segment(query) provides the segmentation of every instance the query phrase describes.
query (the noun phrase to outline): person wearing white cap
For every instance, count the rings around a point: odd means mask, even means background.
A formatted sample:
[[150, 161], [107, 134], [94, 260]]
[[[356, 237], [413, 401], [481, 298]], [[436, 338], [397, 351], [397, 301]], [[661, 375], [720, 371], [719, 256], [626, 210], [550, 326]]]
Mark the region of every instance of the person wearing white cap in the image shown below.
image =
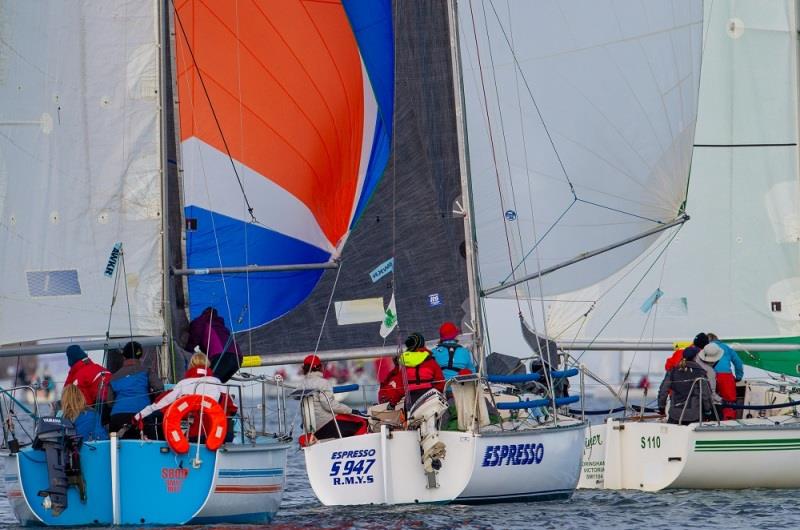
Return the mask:
[[[743, 364], [737, 353], [727, 345], [720, 341], [714, 333], [707, 333], [711, 342], [703, 348], [700, 357], [708, 364], [712, 365], [716, 374], [716, 391], [723, 400], [729, 402], [736, 403], [736, 383], [743, 378]], [[722, 420], [736, 419], [736, 411], [729, 407], [723, 407], [722, 412]]]

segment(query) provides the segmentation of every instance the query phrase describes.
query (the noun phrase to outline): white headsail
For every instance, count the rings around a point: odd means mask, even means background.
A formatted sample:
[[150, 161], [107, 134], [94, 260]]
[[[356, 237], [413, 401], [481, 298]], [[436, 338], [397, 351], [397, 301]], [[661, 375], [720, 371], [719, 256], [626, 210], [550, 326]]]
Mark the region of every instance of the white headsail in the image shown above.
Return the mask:
[[[469, 2], [459, 2], [464, 89], [481, 284], [487, 289], [559, 263], [580, 254], [633, 236], [678, 218], [685, 196], [697, 106], [701, 41], [702, 11], [701, 2]], [[543, 278], [541, 285], [544, 294], [563, 293], [601, 281], [631, 262], [653, 244], [655, 234]], [[539, 282], [533, 282], [500, 292], [496, 296], [532, 296], [539, 292]]]
[[121, 242], [124, 253], [123, 279], [110, 324], [111, 335], [157, 335], [163, 331], [162, 296], [160, 141], [157, 1], [130, 0], [109, 2], [33, 0], [0, 3], [0, 272], [4, 284], [0, 299], [0, 345], [40, 339], [104, 335], [108, 326], [114, 279], [104, 274], [114, 245]]
[[612, 277], [586, 288], [553, 298], [546, 303], [549, 333], [567, 343], [571, 340], [626, 340], [691, 339], [698, 331], [713, 331], [724, 337], [768, 337], [800, 335], [800, 299], [797, 294], [800, 283], [800, 227], [797, 210], [800, 194], [798, 174], [796, 1], [769, 2], [706, 2], [704, 44], [698, 122], [686, 206], [691, 219], [676, 236], [666, 232], [654, 246]]

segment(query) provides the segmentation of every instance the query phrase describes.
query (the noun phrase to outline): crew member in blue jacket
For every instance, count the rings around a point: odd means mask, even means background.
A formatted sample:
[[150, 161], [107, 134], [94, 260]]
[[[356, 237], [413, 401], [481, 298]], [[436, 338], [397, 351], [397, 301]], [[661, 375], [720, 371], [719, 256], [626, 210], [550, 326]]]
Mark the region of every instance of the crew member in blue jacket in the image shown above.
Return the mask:
[[459, 328], [452, 322], [446, 322], [441, 325], [439, 330], [440, 338], [440, 343], [432, 350], [432, 354], [444, 373], [445, 379], [449, 379], [457, 375], [461, 370], [466, 369], [473, 373], [476, 371], [471, 352], [464, 347], [458, 344], [457, 337], [460, 333]]
[[[713, 366], [717, 379], [716, 391], [725, 402], [736, 402], [736, 383], [743, 378], [743, 363], [736, 351], [718, 339], [717, 335], [713, 333], [707, 333], [710, 343], [704, 349], [705, 356], [709, 358], [706, 362]], [[736, 413], [734, 409], [723, 407], [722, 414], [724, 420], [736, 419]]]
[[[122, 352], [124, 359], [123, 366], [111, 376], [109, 388], [108, 402], [112, 402], [109, 431], [116, 432], [126, 425], [131, 423], [133, 416], [153, 402], [153, 397], [164, 390], [163, 383], [141, 363], [142, 347], [138, 342], [129, 342], [124, 347]], [[138, 434], [135, 430], [131, 429], [126, 432], [124, 438], [137, 438]]]

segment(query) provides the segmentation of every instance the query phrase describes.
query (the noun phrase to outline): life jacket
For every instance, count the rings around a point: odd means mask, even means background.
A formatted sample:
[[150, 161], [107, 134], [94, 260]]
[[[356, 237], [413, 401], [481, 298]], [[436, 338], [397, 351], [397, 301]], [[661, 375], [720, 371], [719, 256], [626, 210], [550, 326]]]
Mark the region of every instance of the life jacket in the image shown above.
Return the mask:
[[442, 369], [453, 370], [451, 371], [456, 371], [453, 363], [456, 351], [459, 346], [457, 343], [449, 343], [451, 344], [440, 343], [438, 347], [443, 347], [447, 349], [448, 353], [448, 361], [446, 366], [442, 366]]
[[408, 390], [412, 391], [424, 389], [429, 389], [434, 387], [434, 382], [437, 381], [437, 371], [431, 366], [431, 362], [437, 368], [439, 368], [437, 363], [431, 356], [429, 351], [424, 350], [422, 351], [408, 351], [403, 353], [401, 357], [401, 361], [406, 370], [406, 376], [408, 384]]

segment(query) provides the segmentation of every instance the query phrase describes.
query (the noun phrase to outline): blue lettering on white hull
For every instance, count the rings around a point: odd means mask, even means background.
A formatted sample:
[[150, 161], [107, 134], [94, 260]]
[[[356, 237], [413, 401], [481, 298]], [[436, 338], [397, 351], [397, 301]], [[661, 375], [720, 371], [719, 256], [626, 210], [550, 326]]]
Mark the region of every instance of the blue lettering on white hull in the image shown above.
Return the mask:
[[487, 445], [481, 467], [493, 467], [505, 465], [525, 465], [538, 464], [542, 462], [544, 455], [544, 444], [528, 443], [527, 444], [505, 445]]
[[336, 452], [331, 455], [331, 459], [332, 463], [329, 475], [332, 479], [333, 486], [346, 485], [370, 484], [374, 482], [374, 476], [370, 473], [377, 459], [372, 458], [358, 458], [354, 459], [346, 457], [361, 456], [375, 456], [375, 449], [367, 450]]

